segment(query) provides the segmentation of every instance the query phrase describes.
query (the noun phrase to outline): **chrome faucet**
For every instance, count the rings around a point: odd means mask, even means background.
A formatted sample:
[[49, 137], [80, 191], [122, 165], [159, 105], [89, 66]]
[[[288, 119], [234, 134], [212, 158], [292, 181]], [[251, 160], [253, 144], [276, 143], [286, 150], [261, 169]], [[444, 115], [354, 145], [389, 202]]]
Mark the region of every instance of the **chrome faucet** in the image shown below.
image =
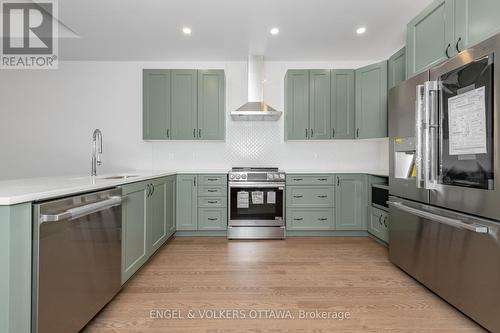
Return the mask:
[[102, 152], [103, 141], [102, 137], [102, 133], [99, 129], [95, 129], [93, 133], [92, 140], [92, 161], [91, 176], [96, 176], [97, 174], [97, 166], [101, 166], [102, 164], [101, 158]]

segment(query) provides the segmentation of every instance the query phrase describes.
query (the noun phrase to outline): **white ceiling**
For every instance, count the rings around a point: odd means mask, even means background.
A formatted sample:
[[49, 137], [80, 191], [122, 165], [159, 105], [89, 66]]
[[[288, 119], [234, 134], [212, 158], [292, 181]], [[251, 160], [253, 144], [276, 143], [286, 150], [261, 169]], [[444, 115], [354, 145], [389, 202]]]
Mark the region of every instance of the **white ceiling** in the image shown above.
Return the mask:
[[[167, 61], [218, 61], [245, 60], [248, 53], [265, 55], [267, 60], [293, 61], [333, 61], [346, 60], [355, 61], [384, 59], [404, 44], [406, 24], [433, 0], [128, 0], [59, 0], [59, 19], [82, 38], [63, 38], [60, 42], [60, 54], [62, 59], [71, 60]], [[358, 37], [354, 31], [360, 26], [367, 26], [367, 34]], [[182, 26], [192, 27], [192, 36], [182, 35]], [[279, 36], [271, 36], [269, 30], [275, 26], [280, 28]]]

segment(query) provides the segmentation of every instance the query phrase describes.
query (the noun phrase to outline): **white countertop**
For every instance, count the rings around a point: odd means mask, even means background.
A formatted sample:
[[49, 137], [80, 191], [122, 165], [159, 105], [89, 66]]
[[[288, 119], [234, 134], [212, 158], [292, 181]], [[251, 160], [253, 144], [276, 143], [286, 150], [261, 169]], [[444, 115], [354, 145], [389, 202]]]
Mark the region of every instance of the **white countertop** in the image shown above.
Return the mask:
[[[130, 171], [126, 173], [121, 172], [100, 175], [96, 177], [84, 176], [69, 176], [16, 179], [0, 181], [0, 206], [5, 205], [12, 205], [27, 202], [46, 200], [52, 198], [60, 197], [98, 190], [146, 180], [161, 177], [178, 174], [226, 174], [228, 170], [196, 170], [174, 171], [159, 170], [147, 171], [142, 170], [140, 171]], [[347, 174], [352, 173], [365, 174], [388, 177], [388, 172], [381, 170], [317, 170], [313, 171], [307, 170], [282, 170], [287, 173], [294, 174], [331, 174], [340, 173]], [[105, 179], [105, 177], [118, 175], [135, 175], [137, 176], [123, 179]]]

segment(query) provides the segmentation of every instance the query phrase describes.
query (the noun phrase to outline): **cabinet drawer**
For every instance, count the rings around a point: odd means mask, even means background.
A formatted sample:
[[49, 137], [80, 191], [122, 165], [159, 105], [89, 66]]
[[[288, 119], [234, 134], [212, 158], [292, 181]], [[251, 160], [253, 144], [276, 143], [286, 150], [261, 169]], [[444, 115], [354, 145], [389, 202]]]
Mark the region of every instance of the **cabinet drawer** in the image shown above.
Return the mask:
[[286, 176], [286, 181], [287, 185], [334, 185], [334, 175], [321, 174], [315, 175], [291, 174]]
[[386, 242], [390, 241], [389, 240], [389, 215], [384, 211], [374, 207], [370, 207], [369, 210], [370, 215], [369, 219], [368, 232], [374, 236]]
[[225, 208], [220, 209], [216, 208], [199, 208], [198, 213], [198, 230], [227, 230], [227, 212]]
[[313, 210], [297, 209], [290, 209], [287, 211], [286, 224], [286, 228], [289, 230], [334, 230], [334, 217], [333, 208], [328, 209], [317, 209]]
[[334, 207], [334, 186], [317, 186], [313, 187], [299, 186], [292, 186], [287, 188], [287, 206], [292, 207], [301, 208]]
[[198, 177], [199, 185], [203, 186], [205, 185], [214, 186], [212, 185], [226, 186], [227, 184], [227, 175], [225, 174], [223, 175], [198, 175]]
[[216, 197], [220, 197], [227, 196], [227, 188], [224, 186], [199, 186], [198, 191], [198, 196], [201, 197], [211, 197], [215, 196]]
[[203, 197], [198, 199], [198, 205], [199, 207], [208, 208], [222, 208], [227, 207], [227, 197]]

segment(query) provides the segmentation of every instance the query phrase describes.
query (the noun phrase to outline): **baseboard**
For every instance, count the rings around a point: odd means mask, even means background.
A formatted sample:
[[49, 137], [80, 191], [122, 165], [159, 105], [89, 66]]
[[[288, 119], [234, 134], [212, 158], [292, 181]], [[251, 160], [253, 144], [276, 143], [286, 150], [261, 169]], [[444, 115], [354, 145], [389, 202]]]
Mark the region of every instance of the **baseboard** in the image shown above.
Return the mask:
[[177, 231], [175, 234], [176, 237], [226, 237], [226, 230], [222, 230], [224, 231]]
[[[312, 230], [308, 231], [287, 231], [286, 233], [287, 237], [365, 237], [369, 236], [368, 231], [319, 231]], [[222, 231], [177, 231], [175, 234], [176, 237], [226, 237], [226, 230]]]

